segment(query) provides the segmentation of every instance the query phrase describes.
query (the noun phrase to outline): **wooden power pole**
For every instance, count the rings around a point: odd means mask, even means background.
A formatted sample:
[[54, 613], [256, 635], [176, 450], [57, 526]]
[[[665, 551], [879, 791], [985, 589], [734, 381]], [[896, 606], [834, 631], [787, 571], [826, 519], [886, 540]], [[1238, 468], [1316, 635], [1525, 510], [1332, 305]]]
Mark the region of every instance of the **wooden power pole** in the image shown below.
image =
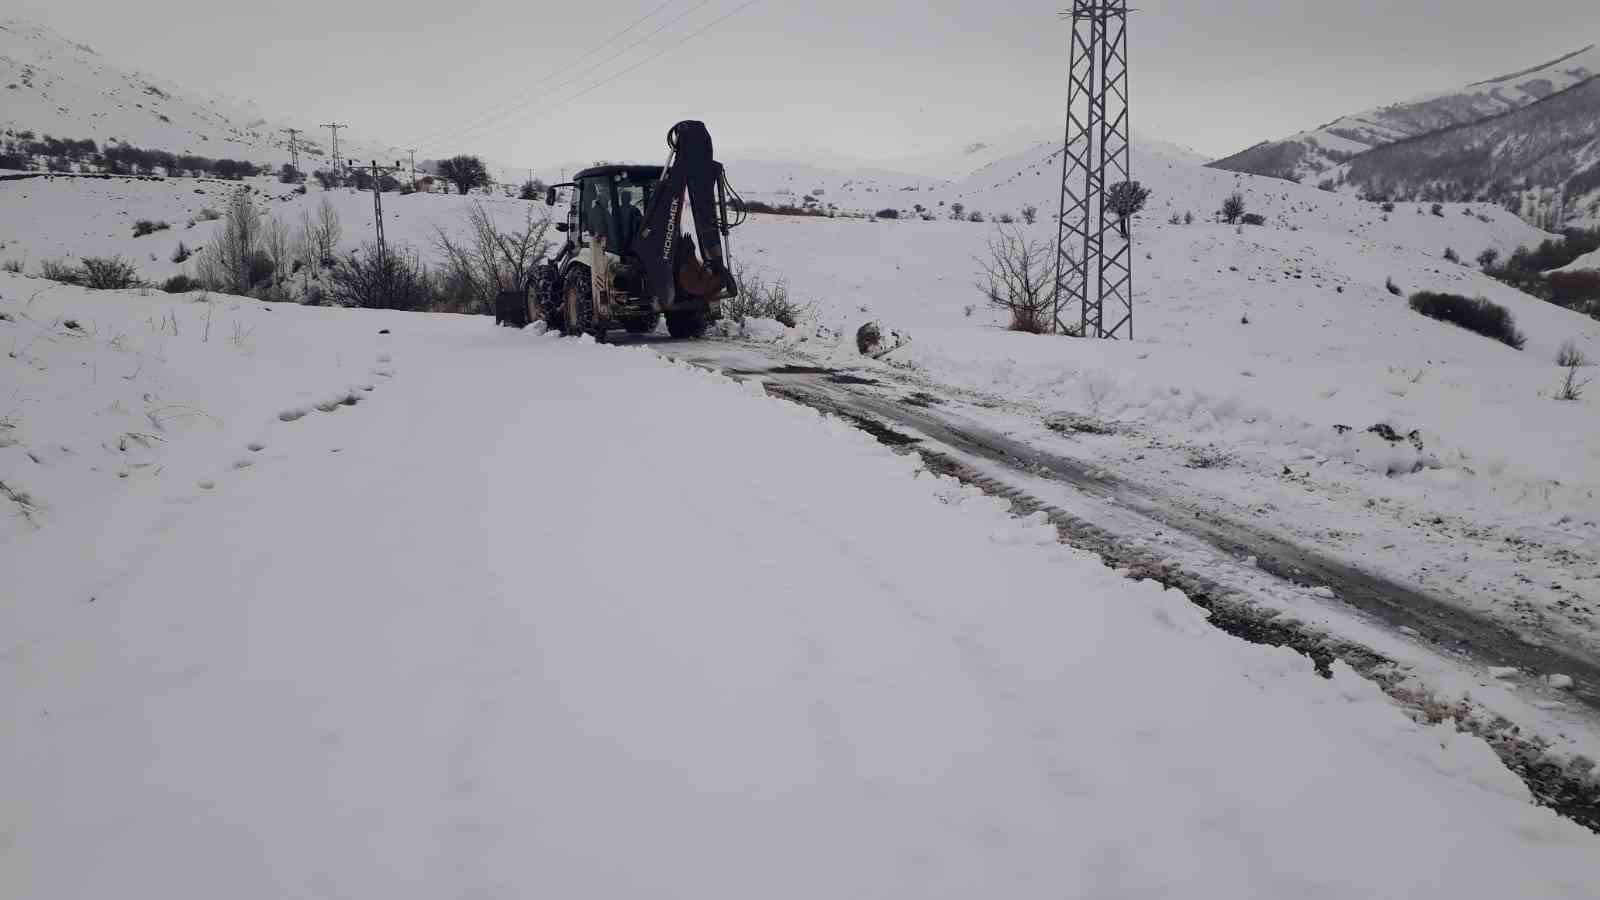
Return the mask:
[[383, 265], [386, 257], [386, 248], [383, 219], [381, 178], [401, 171], [404, 169], [397, 160], [393, 166], [381, 166], [372, 160], [368, 166], [351, 166], [355, 171], [365, 171], [370, 173], [374, 198], [374, 212], [375, 238], [379, 256], [380, 265]]

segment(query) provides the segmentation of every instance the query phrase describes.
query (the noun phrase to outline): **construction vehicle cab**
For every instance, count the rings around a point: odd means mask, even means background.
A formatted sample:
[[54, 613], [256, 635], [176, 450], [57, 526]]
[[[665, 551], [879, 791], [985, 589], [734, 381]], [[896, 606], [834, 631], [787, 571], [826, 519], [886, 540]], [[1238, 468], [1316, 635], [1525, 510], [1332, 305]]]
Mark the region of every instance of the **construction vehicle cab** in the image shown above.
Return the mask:
[[[567, 237], [556, 257], [536, 271], [531, 287], [538, 310], [549, 326], [570, 334], [590, 334], [600, 337], [614, 327], [634, 333], [652, 333], [663, 316], [674, 337], [699, 337], [721, 314], [721, 301], [736, 296], [737, 288], [727, 266], [723, 248], [731, 223], [728, 216], [727, 188], [721, 165], [711, 159], [709, 137], [698, 122], [683, 122], [674, 127], [668, 138], [674, 152], [666, 165], [600, 165], [580, 171], [571, 182], [548, 188], [546, 204], [555, 207], [564, 188], [570, 201], [565, 219], [555, 227]], [[680, 230], [685, 195], [689, 199], [700, 247]]]

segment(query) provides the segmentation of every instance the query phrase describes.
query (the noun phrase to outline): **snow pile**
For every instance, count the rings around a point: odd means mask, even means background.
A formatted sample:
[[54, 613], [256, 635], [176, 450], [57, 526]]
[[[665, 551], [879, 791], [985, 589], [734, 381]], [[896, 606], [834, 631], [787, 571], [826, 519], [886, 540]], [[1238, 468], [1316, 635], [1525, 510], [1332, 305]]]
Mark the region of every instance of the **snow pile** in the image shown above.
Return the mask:
[[[252, 316], [254, 352], [216, 352], [192, 328], [195, 303], [62, 289], [34, 302], [28, 317], [178, 316], [180, 332], [141, 354], [167, 402], [200, 405], [225, 392], [211, 425], [170, 434], [145, 477], [96, 481], [95, 515], [60, 516], [0, 544], [11, 583], [0, 609], [0, 694], [8, 710], [0, 787], [0, 892], [8, 896], [215, 895], [967, 896], [1573, 896], [1592, 891], [1595, 837], [1539, 808], [1480, 742], [1412, 723], [1348, 669], [1322, 681], [1302, 657], [1226, 638], [1178, 593], [1126, 580], [1060, 545], [1043, 521], [1011, 519], [1000, 502], [928, 473], [843, 424], [648, 352], [495, 329], [481, 319], [280, 307]], [[126, 353], [99, 342], [36, 344], [23, 397], [126, 375]], [[364, 376], [378, 388], [358, 404], [281, 422], [298, 371], [321, 372], [330, 389]], [[30, 406], [23, 435], [95, 431], [100, 399]], [[0, 310], [20, 312], [7, 278]]]

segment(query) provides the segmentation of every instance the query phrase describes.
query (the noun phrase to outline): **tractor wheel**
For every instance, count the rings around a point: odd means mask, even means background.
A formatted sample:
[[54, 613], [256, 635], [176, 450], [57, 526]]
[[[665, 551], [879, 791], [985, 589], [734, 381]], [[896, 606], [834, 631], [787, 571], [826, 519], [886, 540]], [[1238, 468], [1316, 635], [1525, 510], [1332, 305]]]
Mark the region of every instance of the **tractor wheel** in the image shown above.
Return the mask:
[[642, 318], [632, 318], [623, 320], [623, 325], [628, 333], [642, 335], [653, 333], [659, 322], [660, 314], [653, 314]]
[[699, 338], [703, 336], [708, 324], [706, 313], [697, 311], [686, 311], [684, 312], [669, 312], [665, 314], [667, 326], [670, 335], [675, 338]]
[[568, 270], [563, 293], [564, 300], [561, 321], [561, 331], [568, 336], [577, 336], [587, 333], [593, 334], [596, 330], [591, 278], [589, 268], [574, 265]]
[[548, 328], [558, 331], [561, 325], [563, 309], [562, 304], [563, 298], [556, 267], [552, 264], [544, 264], [536, 269], [531, 280], [531, 290], [535, 306]]

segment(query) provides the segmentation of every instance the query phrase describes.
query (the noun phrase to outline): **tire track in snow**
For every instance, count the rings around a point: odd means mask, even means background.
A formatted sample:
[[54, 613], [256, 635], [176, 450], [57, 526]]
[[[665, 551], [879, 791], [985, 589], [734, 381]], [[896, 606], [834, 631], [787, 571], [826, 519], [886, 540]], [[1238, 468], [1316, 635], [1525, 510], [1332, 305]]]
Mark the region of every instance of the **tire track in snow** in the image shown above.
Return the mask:
[[1573, 694], [1592, 713], [1600, 713], [1600, 664], [1561, 648], [1528, 646], [1500, 626], [1453, 605], [1247, 525], [1214, 516], [1210, 521], [1155, 492], [1064, 457], [1054, 456], [940, 412], [938, 403], [901, 403], [871, 390], [877, 383], [855, 377], [837, 378], [828, 370], [770, 364], [765, 368], [729, 368], [723, 361], [685, 356], [683, 360], [737, 379], [759, 377], [770, 394], [846, 420], [897, 452], [917, 452], [931, 471], [950, 476], [1010, 503], [1016, 515], [1044, 514], [1066, 545], [1096, 553], [1108, 566], [1179, 589], [1209, 613], [1210, 624], [1245, 641], [1293, 649], [1309, 657], [1324, 676], [1337, 658], [1379, 685], [1399, 706], [1432, 723], [1453, 719], [1461, 729], [1484, 739], [1542, 804], [1600, 834], [1600, 787], [1588, 760], [1552, 761], [1538, 740], [1498, 715], [1486, 723], [1464, 704], [1450, 705], [1407, 684], [1404, 669], [1381, 653], [1255, 603], [1243, 592], [1124, 535], [1049, 503], [983, 468], [986, 464], [1024, 476], [1065, 483], [1086, 496], [1112, 502], [1158, 525], [1204, 542], [1219, 553], [1233, 558], [1256, 557], [1262, 572], [1301, 588], [1332, 587], [1340, 599], [1394, 627], [1408, 627], [1441, 646], [1454, 647], [1486, 665], [1511, 665], [1537, 672], [1573, 672], [1585, 686]]

